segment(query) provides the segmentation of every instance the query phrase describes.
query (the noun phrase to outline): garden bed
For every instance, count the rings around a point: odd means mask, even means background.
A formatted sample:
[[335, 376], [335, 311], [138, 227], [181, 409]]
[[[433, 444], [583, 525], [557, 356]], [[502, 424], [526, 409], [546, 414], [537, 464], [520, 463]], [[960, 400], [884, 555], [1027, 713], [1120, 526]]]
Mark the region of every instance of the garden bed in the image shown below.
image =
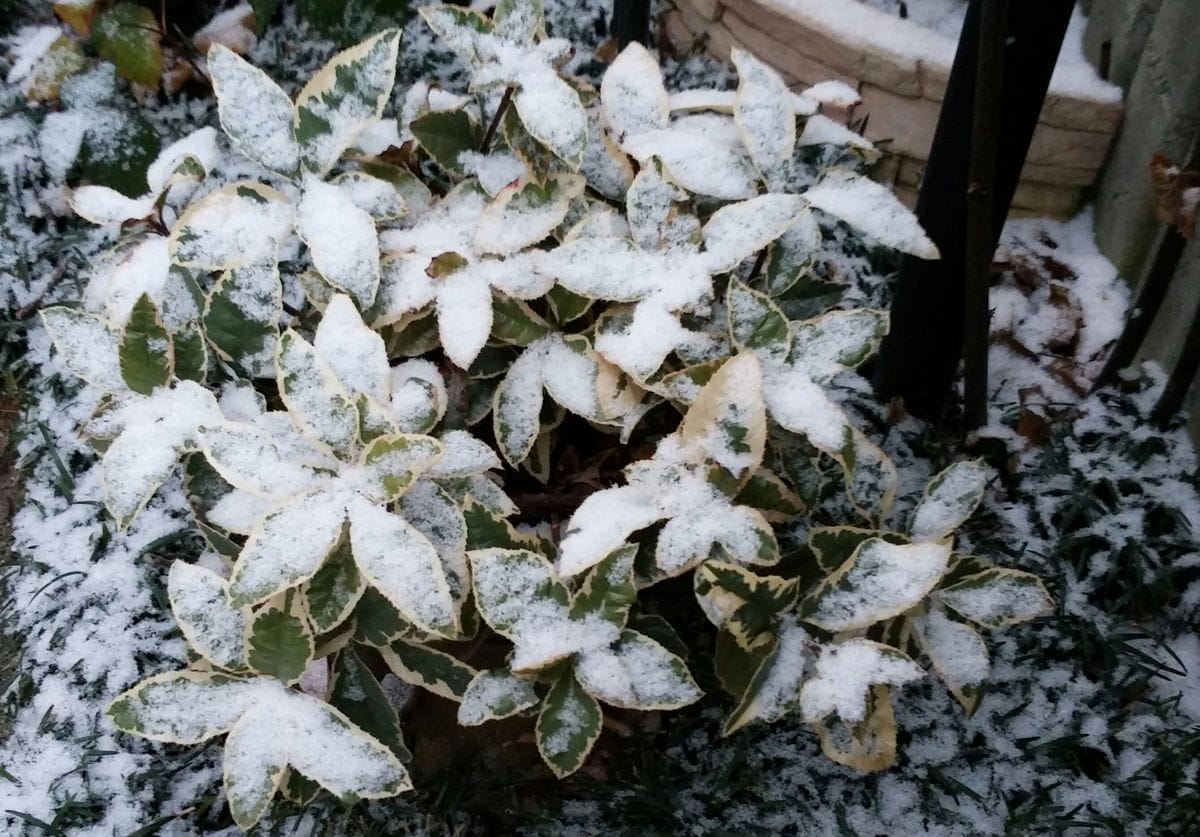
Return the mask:
[[[993, 666], [977, 709], [970, 717], [933, 675], [906, 686], [897, 704], [898, 756], [891, 770], [867, 775], [826, 759], [817, 736], [795, 714], [722, 737], [722, 726], [738, 702], [722, 695], [712, 647], [719, 637], [686, 578], [663, 581], [645, 595], [688, 643], [688, 667], [708, 696], [678, 712], [614, 710], [580, 771], [559, 782], [541, 760], [533, 717], [513, 717], [465, 734], [455, 727], [456, 703], [383, 676], [384, 693], [401, 710], [415, 792], [345, 808], [326, 793], [305, 810], [281, 802], [263, 821], [283, 833], [712, 833], [716, 832], [1001, 834], [1067, 829], [1180, 834], [1196, 816], [1200, 731], [1181, 665], [1193, 662], [1200, 589], [1195, 456], [1182, 430], [1161, 434], [1144, 421], [1161, 377], [1151, 368], [1124, 393], [1083, 394], [1129, 303], [1124, 283], [1095, 251], [1086, 214], [1067, 227], [1050, 221], [1020, 222], [1006, 231], [993, 299], [997, 309], [990, 423], [968, 446], [993, 473], [979, 510], [959, 532], [957, 549], [1039, 576], [1054, 599], [1053, 611], [1028, 624], [986, 633]], [[82, 122], [121, 128], [91, 95], [108, 83], [101, 73], [54, 114], [24, 104], [14, 84], [3, 88], [0, 277], [5, 295], [3, 359], [21, 386], [22, 415], [14, 441], [25, 483], [5, 576], [5, 630], [22, 644], [15, 679], [3, 698], [11, 729], [0, 748], [0, 821], [12, 834], [209, 834], [235, 830], [221, 782], [223, 743], [156, 744], [119, 732], [105, 709], [116, 696], [142, 680], [200, 662], [175, 621], [168, 591], [173, 563], [222, 571], [217, 551], [196, 527], [195, 486], [174, 473], [128, 528], [118, 529], [104, 507], [105, 487], [96, 453], [81, 435], [102, 394], [74, 377], [35, 312], [81, 300], [91, 266], [119, 234], [71, 216], [60, 140]], [[929, 478], [962, 457], [958, 435], [875, 402], [864, 375], [850, 369], [831, 377], [827, 392], [855, 428], [896, 462], [898, 477], [893, 525], [903, 526]], [[793, 322], [835, 311], [885, 309], [896, 254], [842, 222], [823, 216], [809, 274], [777, 303]], [[588, 446], [606, 437], [575, 416], [554, 444], [545, 489], [527, 466], [502, 468], [504, 486], [519, 502], [521, 536], [562, 537], [573, 510], [553, 503], [615, 486], [618, 463], [587, 460]], [[337, 51], [286, 8], [248, 56], [292, 93]], [[468, 72], [415, 17], [404, 28], [393, 111], [418, 79], [437, 79], [453, 94], [465, 90]], [[547, 3], [547, 29], [576, 46], [569, 68], [599, 82], [606, 4]], [[166, 143], [218, 121], [214, 100], [203, 94], [165, 97], [135, 110]], [[843, 522], [850, 513], [838, 463], [812, 455], [821, 464], [811, 512], [785, 536], [801, 544], [811, 527]], [[732, 71], [705, 58], [663, 56], [670, 90], [730, 87]], [[797, 158], [805, 188], [830, 162], [862, 167], [861, 150], [818, 142]], [[224, 139], [204, 188], [263, 173]], [[304, 310], [303, 251], [295, 244], [283, 260], [287, 307]], [[493, 635], [473, 665], [503, 665], [505, 646]], [[654, 447], [646, 441], [628, 459], [645, 460]], [[653, 441], [674, 430], [668, 407], [667, 416]]]

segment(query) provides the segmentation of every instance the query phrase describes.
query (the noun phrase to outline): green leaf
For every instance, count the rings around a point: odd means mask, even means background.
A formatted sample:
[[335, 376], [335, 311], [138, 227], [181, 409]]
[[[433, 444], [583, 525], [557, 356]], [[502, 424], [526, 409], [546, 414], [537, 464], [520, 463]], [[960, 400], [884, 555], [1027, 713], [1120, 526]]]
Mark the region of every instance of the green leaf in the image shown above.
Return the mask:
[[880, 537], [897, 545], [907, 543], [908, 539], [901, 535], [852, 526], [836, 526], [832, 527], [818, 527], [810, 530], [808, 544], [815, 556], [818, 564], [825, 574], [833, 573], [850, 559], [854, 552], [863, 542], [872, 538]]
[[768, 296], [752, 289], [736, 279], [731, 279], [726, 300], [731, 342], [738, 348], [759, 352], [766, 359], [777, 362], [786, 360], [791, 350], [792, 342], [789, 320]]
[[540, 545], [536, 537], [517, 532], [511, 524], [501, 515], [472, 498], [468, 498], [463, 507], [463, 515], [467, 528], [467, 550], [480, 550], [493, 548], [508, 549], [529, 549], [540, 552]]
[[548, 293], [545, 298], [551, 314], [557, 324], [563, 325], [579, 318], [591, 307], [593, 300], [587, 297], [573, 292], [556, 284]]
[[585, 577], [582, 585], [573, 598], [570, 613], [573, 618], [581, 618], [591, 613], [600, 613], [605, 619], [623, 629], [628, 619], [629, 610], [636, 599], [637, 592], [633, 574], [634, 562], [638, 549], [637, 545], [627, 545], [616, 550], [591, 569]]
[[482, 143], [483, 135], [481, 128], [473, 122], [464, 110], [451, 111], [435, 111], [424, 114], [412, 122], [411, 131], [421, 145], [435, 161], [451, 172], [461, 175], [463, 171], [458, 161], [459, 154], [465, 151], [476, 151]]
[[970, 517], [981, 502], [991, 471], [981, 460], [968, 460], [955, 463], [938, 474], [931, 480], [912, 514], [910, 528], [913, 539], [918, 541], [937, 540], [949, 536]]
[[256, 27], [259, 34], [262, 34], [265, 30], [267, 25], [274, 16], [281, 4], [282, 0], [250, 0], [250, 4], [254, 14]]
[[147, 294], [142, 294], [134, 305], [122, 337], [119, 356], [122, 376], [127, 386], [135, 392], [148, 395], [158, 387], [167, 385], [171, 379], [173, 364], [173, 348], [171, 338], [160, 318], [156, 307]]
[[476, 674], [476, 670], [450, 655], [421, 644], [399, 640], [379, 650], [385, 661], [397, 677], [406, 682], [420, 687], [444, 698], [455, 701], [461, 700]]
[[543, 700], [536, 726], [537, 743], [540, 754], [557, 777], [564, 778], [580, 768], [596, 742], [602, 729], [603, 717], [599, 703], [581, 688], [570, 669], [566, 669], [553, 684]]
[[94, 23], [92, 29], [92, 41], [101, 58], [110, 61], [116, 65], [118, 73], [124, 78], [151, 88], [157, 88], [163, 71], [163, 56], [161, 44], [161, 34], [154, 13], [149, 9], [130, 2], [120, 2], [105, 11]]
[[799, 626], [785, 625], [766, 647], [770, 649], [747, 685], [738, 705], [726, 721], [721, 735], [729, 735], [753, 721], [777, 721], [799, 705], [801, 687], [812, 666], [813, 654], [810, 648], [813, 644], [812, 638]]
[[307, 170], [320, 174], [327, 172], [345, 151], [354, 145], [363, 133], [380, 118], [394, 86], [400, 36], [400, 31], [394, 28], [385, 30], [363, 42], [334, 56], [304, 87], [296, 97], [295, 110], [296, 139], [300, 142], [302, 163]]
[[110, 187], [129, 197], [140, 197], [146, 190], [145, 173], [160, 151], [160, 142], [157, 130], [138, 109], [101, 106], [87, 112], [88, 123], [74, 164], [68, 173], [68, 181], [73, 183], [79, 180], [92, 184]]
[[304, 586], [309, 616], [316, 631], [323, 634], [332, 631], [344, 622], [354, 610], [367, 587], [354, 562], [348, 539], [344, 539], [316, 573]]
[[752, 650], [746, 650], [729, 632], [721, 631], [717, 636], [713, 659], [714, 670], [723, 688], [730, 694], [739, 699], [745, 694], [758, 670], [772, 649], [772, 644], [761, 645]]
[[172, 337], [174, 356], [174, 375], [181, 380], [191, 380], [203, 384], [208, 368], [208, 355], [204, 332], [196, 323], [181, 328]]
[[798, 592], [796, 581], [776, 576], [759, 576], [744, 568], [736, 565], [717, 562], [708, 562], [695, 570], [694, 587], [697, 598], [705, 612], [718, 627], [724, 627], [744, 648], [751, 649], [770, 641], [770, 631], [778, 616], [795, 603]]
[[405, 744], [398, 716], [387, 696], [371, 671], [362, 661], [352, 647], [348, 646], [338, 654], [332, 670], [332, 688], [329, 702], [346, 716], [351, 722], [389, 748], [401, 762], [411, 761], [412, 755]]
[[526, 346], [538, 339], [554, 331], [553, 327], [542, 318], [525, 302], [496, 292], [493, 297], [493, 315], [492, 336], [506, 343], [519, 346]]
[[248, 628], [247, 641], [247, 660], [251, 667], [262, 674], [275, 677], [289, 684], [297, 683], [314, 655], [314, 645], [312, 633], [302, 618], [284, 610], [268, 607], [255, 615]]
[[758, 509], [770, 523], [786, 522], [805, 511], [805, 505], [801, 499], [785, 482], [772, 472], [761, 468], [750, 475], [735, 496], [735, 503]]
[[458, 723], [464, 726], [476, 726], [490, 720], [498, 720], [513, 716], [537, 704], [538, 699], [531, 680], [513, 675], [509, 669], [481, 670], [471, 681], [464, 693], [458, 711]]
[[354, 641], [376, 647], [385, 647], [402, 636], [414, 633], [413, 626], [402, 617], [397, 609], [380, 593], [372, 587], [366, 586], [354, 610], [355, 628]]
[[[255, 699], [257, 682], [223, 674], [181, 671], [154, 676], [145, 680], [119, 696], [107, 707], [106, 712], [119, 730], [155, 741], [179, 744], [197, 744], [229, 731]], [[211, 711], [195, 712], [197, 705], [209, 707]]]
[[225, 361], [233, 363], [253, 377], [272, 376], [279, 331], [279, 321], [283, 311], [282, 287], [275, 258], [271, 256], [232, 268], [224, 272], [209, 292], [203, 315], [205, 332], [216, 353]]
[[681, 659], [686, 660], [690, 655], [689, 648], [668, 621], [660, 615], [648, 613], [634, 613], [629, 617], [628, 624], [629, 628], [649, 637]]

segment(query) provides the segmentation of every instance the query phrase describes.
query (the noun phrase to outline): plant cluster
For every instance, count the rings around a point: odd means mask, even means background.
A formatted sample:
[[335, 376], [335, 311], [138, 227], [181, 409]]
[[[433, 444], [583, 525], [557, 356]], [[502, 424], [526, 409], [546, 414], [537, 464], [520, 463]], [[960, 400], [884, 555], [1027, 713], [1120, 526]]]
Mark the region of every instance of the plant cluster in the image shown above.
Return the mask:
[[[399, 716], [380, 681], [384, 673], [457, 703], [461, 725], [535, 713], [538, 751], [559, 777], [580, 769], [612, 708], [676, 710], [703, 696], [688, 667], [689, 644], [640, 602], [660, 581], [690, 575], [698, 605], [718, 631], [714, 668], [737, 703], [725, 731], [798, 712], [833, 760], [865, 771], [888, 767], [897, 751], [891, 692], [933, 668], [969, 712], [988, 673], [987, 649], [978, 632], [1042, 615], [1050, 601], [1036, 577], [954, 551], [954, 532], [981, 500], [989, 474], [978, 462], [960, 462], [933, 478], [904, 531], [888, 531], [896, 468], [824, 390], [835, 376], [866, 361], [886, 330], [886, 312], [853, 309], [793, 322], [782, 311], [822, 242], [822, 224], [843, 223], [883, 245], [926, 259], [938, 252], [890, 192], [849, 168], [831, 167], [814, 182], [796, 164], [799, 125], [818, 119], [816, 95], [793, 94], [769, 67], [737, 51], [738, 89], [668, 95], [655, 59], [635, 44], [614, 60], [598, 90], [561, 72], [570, 45], [546, 36], [537, 0], [503, 0], [490, 18], [457, 6], [423, 7], [423, 18], [472, 69], [466, 95], [414, 84], [395, 119], [383, 119], [394, 85], [400, 33], [389, 29], [334, 57], [294, 98], [224, 45], [207, 52], [223, 132], [263, 177], [207, 188], [220, 156], [217, 133], [205, 128], [167, 147], [149, 167], [141, 197], [85, 185], [71, 195], [78, 215], [124, 231], [89, 283], [81, 308], [47, 308], [42, 319], [66, 367], [105, 394], [85, 430], [103, 455], [103, 501], [119, 527], [128, 527], [166, 481], [182, 472], [209, 560], [172, 565], [167, 583], [171, 609], [194, 656], [187, 670], [150, 677], [113, 701], [108, 714], [120, 729], [152, 740], [187, 744], [225, 735], [224, 786], [235, 822], [251, 827], [279, 794], [303, 803], [323, 788], [343, 801], [390, 796], [412, 788]], [[624, 482], [591, 492], [561, 525], [513, 526], [520, 508], [506, 487], [549, 479], [565, 441], [585, 437], [624, 469]], [[843, 472], [847, 525], [811, 528], [795, 550], [780, 545], [805, 526], [805, 474], [819, 467]], [[477, 670], [475, 651], [504, 643], [504, 665]]]

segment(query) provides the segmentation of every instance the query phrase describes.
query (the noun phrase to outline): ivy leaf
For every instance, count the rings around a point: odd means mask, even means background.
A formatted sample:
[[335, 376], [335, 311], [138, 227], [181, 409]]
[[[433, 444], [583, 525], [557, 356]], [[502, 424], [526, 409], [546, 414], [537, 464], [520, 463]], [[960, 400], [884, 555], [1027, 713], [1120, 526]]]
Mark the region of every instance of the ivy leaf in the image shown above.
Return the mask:
[[133, 82], [157, 89], [163, 70], [163, 56], [161, 44], [161, 33], [153, 12], [146, 8], [130, 2], [119, 2], [102, 13], [92, 24], [92, 41], [101, 58], [113, 62], [121, 76]]
[[897, 730], [890, 686], [874, 685], [867, 694], [869, 707], [866, 718], [857, 724], [847, 724], [835, 718], [815, 724], [824, 754], [836, 763], [864, 772], [874, 772], [884, 770], [891, 766], [895, 759], [897, 747]]
[[599, 702], [580, 687], [569, 668], [558, 677], [543, 700], [536, 726], [537, 746], [544, 760], [557, 777], [563, 778], [578, 770], [586, 759], [600, 734], [603, 718]]
[[582, 195], [586, 180], [580, 175], [556, 174], [547, 177], [543, 183], [532, 179], [503, 188], [481, 215], [475, 233], [475, 248], [482, 253], [507, 256], [529, 247], [544, 239], [563, 222], [572, 202]]
[[634, 562], [638, 549], [636, 545], [627, 545], [616, 550], [589, 571], [572, 601], [571, 616], [578, 618], [590, 613], [598, 613], [618, 627], [624, 628], [628, 620], [630, 609], [636, 599], [637, 590], [634, 581]]
[[849, 724], [857, 724], [867, 719], [870, 707], [869, 692], [873, 685], [903, 685], [923, 677], [925, 672], [905, 654], [888, 646], [862, 639], [852, 639], [822, 647], [816, 661], [813, 676], [805, 682], [800, 695], [801, 709], [806, 722], [815, 723], [834, 715]]
[[247, 625], [246, 646], [246, 660], [253, 669], [261, 674], [275, 677], [289, 685], [297, 683], [314, 656], [314, 640], [309, 626], [301, 616], [277, 607], [268, 606], [254, 615]]

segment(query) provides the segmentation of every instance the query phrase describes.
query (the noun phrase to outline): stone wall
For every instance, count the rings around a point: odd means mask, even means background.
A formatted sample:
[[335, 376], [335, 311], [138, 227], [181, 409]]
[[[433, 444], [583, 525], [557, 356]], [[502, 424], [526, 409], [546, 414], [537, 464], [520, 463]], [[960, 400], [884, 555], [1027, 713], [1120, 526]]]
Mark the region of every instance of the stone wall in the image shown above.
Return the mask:
[[[666, 20], [668, 34], [677, 47], [685, 50], [698, 45], [724, 61], [735, 43], [774, 66], [795, 90], [829, 79], [842, 80], [859, 90], [862, 101], [849, 116], [854, 123], [866, 118], [866, 135], [891, 155], [879, 172], [908, 203], [914, 201], [929, 150], [954, 53], [954, 43], [907, 20], [899, 20], [854, 0], [678, 0]], [[1015, 213], [1069, 216], [1082, 204], [1102, 165], [1122, 115], [1120, 103], [1051, 87], [1014, 202]]]

